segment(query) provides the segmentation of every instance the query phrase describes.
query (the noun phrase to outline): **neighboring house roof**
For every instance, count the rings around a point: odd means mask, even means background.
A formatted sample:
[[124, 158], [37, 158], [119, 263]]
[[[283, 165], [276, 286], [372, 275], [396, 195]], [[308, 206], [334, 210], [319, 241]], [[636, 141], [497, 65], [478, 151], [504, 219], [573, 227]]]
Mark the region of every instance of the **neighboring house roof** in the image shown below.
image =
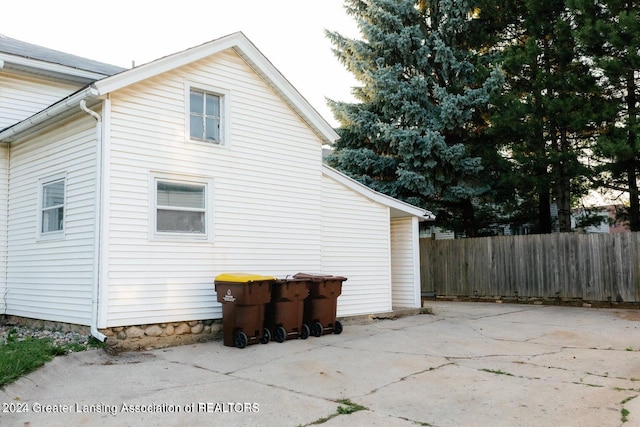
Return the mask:
[[25, 134], [41, 129], [53, 118], [57, 119], [76, 112], [76, 108], [82, 99], [90, 105], [109, 93], [226, 50], [233, 49], [261, 76], [310, 127], [325, 144], [332, 144], [339, 136], [326, 121], [256, 47], [243, 33], [237, 32], [186, 50], [156, 60], [148, 63], [96, 81], [79, 91], [27, 119], [0, 132], [0, 142], [10, 142]]
[[324, 163], [322, 173], [367, 198], [390, 208], [391, 210], [391, 218], [397, 218], [411, 216], [420, 217], [422, 220], [435, 221], [435, 216], [431, 211], [420, 208], [378, 192], [336, 170], [325, 164]]
[[2, 35], [0, 35], [0, 68], [12, 69], [33, 74], [54, 77], [86, 84], [93, 81], [125, 71], [125, 68], [103, 63], [25, 42]]

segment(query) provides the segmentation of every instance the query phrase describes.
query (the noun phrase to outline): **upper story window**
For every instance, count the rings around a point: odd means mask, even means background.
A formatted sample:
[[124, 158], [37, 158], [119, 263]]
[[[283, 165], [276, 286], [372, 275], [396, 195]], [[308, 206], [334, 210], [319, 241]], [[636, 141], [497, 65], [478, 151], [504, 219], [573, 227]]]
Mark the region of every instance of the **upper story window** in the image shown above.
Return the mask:
[[187, 141], [199, 141], [226, 147], [229, 143], [229, 105], [230, 91], [187, 81], [185, 82], [186, 104], [186, 135]]
[[191, 139], [221, 144], [221, 96], [193, 89], [190, 89], [190, 135]]
[[40, 181], [39, 226], [39, 234], [41, 237], [48, 236], [56, 236], [62, 234], [64, 230], [65, 208], [65, 194], [66, 180], [63, 176], [59, 178], [52, 178]]

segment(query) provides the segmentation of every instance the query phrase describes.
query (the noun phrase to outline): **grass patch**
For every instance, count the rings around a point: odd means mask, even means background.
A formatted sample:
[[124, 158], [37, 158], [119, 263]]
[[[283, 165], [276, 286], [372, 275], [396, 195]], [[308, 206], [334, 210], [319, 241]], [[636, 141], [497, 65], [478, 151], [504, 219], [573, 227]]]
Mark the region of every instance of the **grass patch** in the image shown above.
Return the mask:
[[91, 348], [103, 346], [101, 342], [92, 337], [87, 345], [75, 342], [62, 345], [56, 345], [52, 338], [44, 338], [38, 339], [29, 337], [19, 341], [14, 334], [10, 332], [5, 343], [0, 345], [0, 388], [39, 368], [57, 356], [63, 355], [73, 352], [85, 351], [87, 348]]

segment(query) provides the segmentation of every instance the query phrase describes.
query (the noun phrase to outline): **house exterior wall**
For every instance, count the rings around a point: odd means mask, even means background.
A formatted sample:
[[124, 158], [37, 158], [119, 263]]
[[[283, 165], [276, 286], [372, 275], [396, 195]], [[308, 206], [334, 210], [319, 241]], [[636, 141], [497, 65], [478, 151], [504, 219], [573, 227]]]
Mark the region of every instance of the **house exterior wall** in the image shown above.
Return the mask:
[[[321, 142], [309, 128], [232, 49], [111, 94], [110, 133], [105, 169], [109, 182], [105, 182], [106, 209], [102, 212], [108, 225], [105, 235], [107, 244], [103, 252], [103, 291], [107, 298], [101, 303], [104, 310], [98, 327], [217, 318], [221, 317], [221, 307], [214, 292], [214, 277], [221, 273], [240, 271], [283, 277], [301, 271], [320, 271], [321, 227], [320, 223], [321, 169]], [[208, 239], [157, 239], [153, 234], [153, 180], [155, 176], [204, 182], [209, 188], [207, 215], [212, 215]], [[187, 82], [222, 89], [227, 92], [230, 117], [229, 141], [227, 147], [193, 141], [185, 137], [186, 100], [185, 89]]]
[[[10, 162], [8, 186], [8, 231], [7, 282], [11, 285], [6, 295], [6, 314], [89, 326], [91, 319], [91, 296], [94, 270], [95, 190], [96, 139], [95, 122], [88, 117], [62, 123], [56, 130], [12, 144], [10, 150]], [[52, 239], [40, 238], [38, 232], [40, 180], [55, 177], [66, 177], [64, 217], [64, 235]]]
[[320, 271], [325, 274], [345, 276], [348, 280], [343, 283], [341, 295], [338, 299], [338, 316], [347, 316], [391, 311], [390, 247], [389, 208], [373, 202], [325, 175], [322, 181], [322, 267]]
[[10, 126], [40, 111], [58, 101], [62, 98], [76, 91], [80, 87], [74, 85], [43, 79], [37, 79], [16, 74], [5, 72], [0, 72], [0, 130]]
[[392, 277], [392, 304], [393, 308], [415, 308], [420, 307], [421, 303], [420, 298], [420, 290], [419, 241], [418, 218], [414, 217], [398, 218], [391, 220], [391, 257], [392, 261], [391, 265]]

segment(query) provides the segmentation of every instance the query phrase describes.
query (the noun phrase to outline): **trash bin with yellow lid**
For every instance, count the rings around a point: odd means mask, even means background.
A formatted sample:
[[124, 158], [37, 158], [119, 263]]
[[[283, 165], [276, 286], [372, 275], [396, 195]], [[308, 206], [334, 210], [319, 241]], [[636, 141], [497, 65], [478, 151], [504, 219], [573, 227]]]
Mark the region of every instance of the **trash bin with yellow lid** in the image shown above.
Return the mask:
[[223, 313], [223, 345], [242, 348], [249, 344], [260, 342], [267, 344], [271, 338], [270, 330], [264, 328], [265, 306], [271, 299], [272, 286], [276, 279], [274, 277], [248, 273], [225, 273], [217, 276], [214, 283], [218, 302], [222, 303]]
[[337, 307], [337, 298], [341, 295], [342, 283], [348, 279], [346, 277], [329, 275], [319, 275], [304, 273], [299, 273], [293, 276], [295, 279], [308, 281], [309, 287], [309, 295], [304, 304], [304, 324], [309, 327], [311, 335], [318, 337], [322, 335], [331, 333], [340, 334], [343, 329], [342, 323], [336, 319]]

